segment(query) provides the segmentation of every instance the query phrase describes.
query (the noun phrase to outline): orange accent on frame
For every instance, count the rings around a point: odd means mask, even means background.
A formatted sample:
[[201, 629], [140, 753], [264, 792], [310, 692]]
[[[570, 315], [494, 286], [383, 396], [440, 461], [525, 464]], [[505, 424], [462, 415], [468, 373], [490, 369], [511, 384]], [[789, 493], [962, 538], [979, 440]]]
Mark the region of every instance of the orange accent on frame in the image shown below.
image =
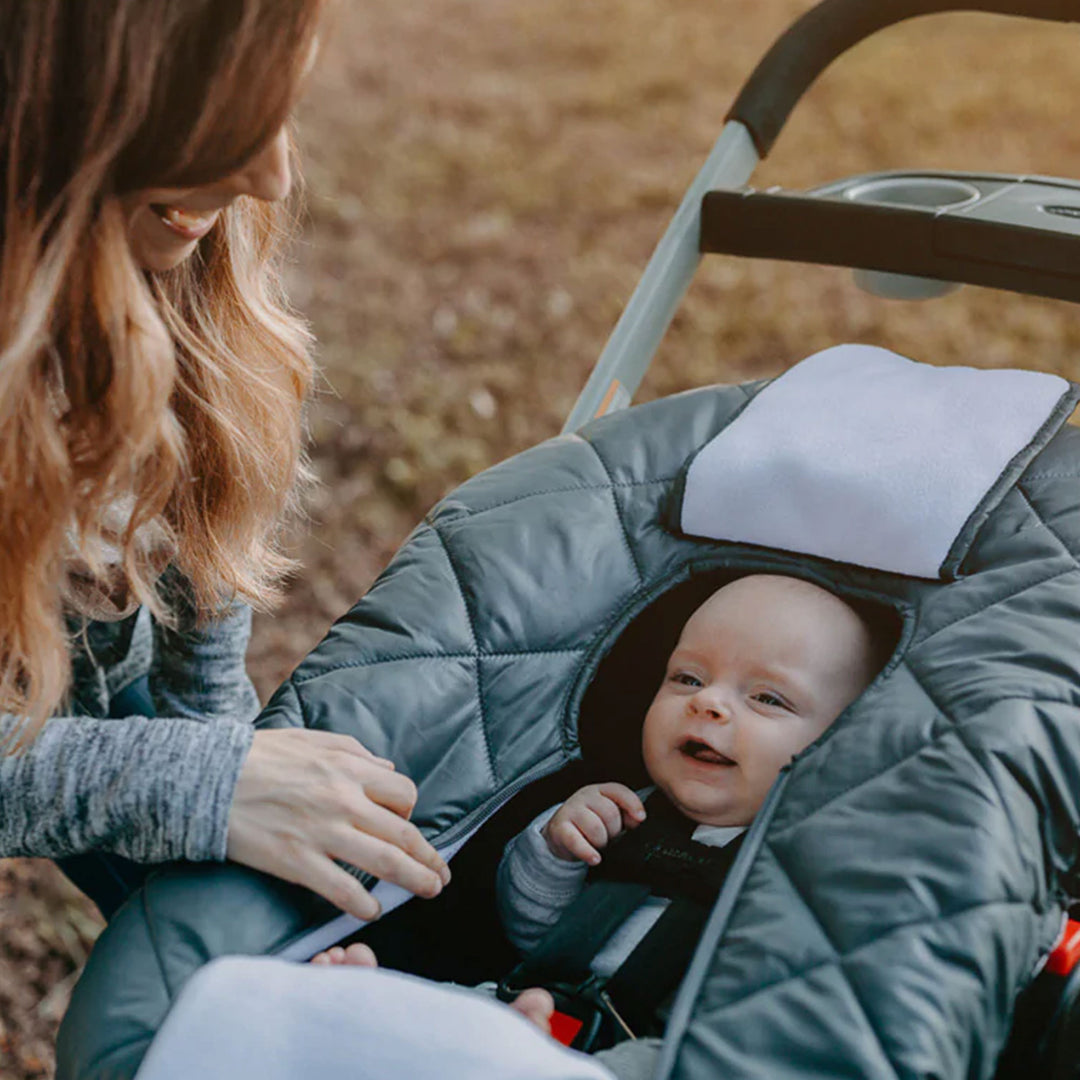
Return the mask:
[[605, 415], [611, 406], [616, 395], [621, 388], [621, 383], [617, 380], [613, 380], [599, 407], [594, 415], [594, 419]]

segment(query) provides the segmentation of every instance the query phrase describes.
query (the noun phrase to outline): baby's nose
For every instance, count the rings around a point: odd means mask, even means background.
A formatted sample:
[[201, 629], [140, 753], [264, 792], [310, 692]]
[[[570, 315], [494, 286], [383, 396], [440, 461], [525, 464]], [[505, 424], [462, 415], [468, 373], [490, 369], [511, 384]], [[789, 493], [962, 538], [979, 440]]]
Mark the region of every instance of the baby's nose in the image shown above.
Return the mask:
[[722, 694], [710, 688], [705, 688], [697, 695], [693, 703], [695, 710], [703, 714], [713, 721], [726, 722], [730, 719], [731, 713], [730, 705]]

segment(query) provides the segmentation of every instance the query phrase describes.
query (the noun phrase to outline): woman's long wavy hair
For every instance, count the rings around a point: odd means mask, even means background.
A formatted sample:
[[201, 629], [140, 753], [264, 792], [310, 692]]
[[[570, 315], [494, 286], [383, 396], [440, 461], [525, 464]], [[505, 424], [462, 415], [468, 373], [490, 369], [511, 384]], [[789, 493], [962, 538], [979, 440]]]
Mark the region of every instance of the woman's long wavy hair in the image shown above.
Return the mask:
[[122, 197], [143, 188], [193, 188], [226, 177], [247, 163], [286, 123], [311, 50], [322, 0], [0, 0], [0, 709], [25, 718], [17, 740], [22, 746], [63, 702], [71, 676], [66, 618], [72, 562], [114, 590], [104, 551], [119, 552], [121, 588], [167, 620], [171, 614], [144, 538], [152, 533], [190, 583], [196, 606], [204, 615], [237, 597], [263, 608], [276, 599], [282, 575], [292, 566], [279, 545], [304, 470], [301, 446], [303, 404], [312, 378], [309, 333], [287, 306], [280, 284], [282, 249], [296, 219], [295, 208], [242, 197], [226, 210], [193, 256], [172, 272], [150, 273], [138, 268], [128, 245]]

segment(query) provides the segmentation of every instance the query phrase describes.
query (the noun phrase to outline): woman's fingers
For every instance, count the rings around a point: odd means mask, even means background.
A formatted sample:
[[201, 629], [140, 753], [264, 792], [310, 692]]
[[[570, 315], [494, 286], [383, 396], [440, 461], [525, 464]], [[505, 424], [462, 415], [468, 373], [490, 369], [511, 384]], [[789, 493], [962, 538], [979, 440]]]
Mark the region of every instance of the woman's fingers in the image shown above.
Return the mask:
[[359, 882], [334, 862], [335, 858], [422, 896], [435, 896], [451, 876], [443, 859], [407, 818], [416, 800], [416, 786], [406, 777], [386, 768], [348, 737], [295, 729], [257, 732], [235, 788], [228, 826], [227, 852], [230, 859], [311, 888], [343, 910], [367, 920], [376, 916], [379, 908]]
[[417, 790], [414, 783], [406, 776], [354, 755], [348, 755], [333, 762], [339, 766], [343, 775], [350, 777], [356, 787], [360, 787], [371, 801], [379, 804], [405, 819], [411, 814], [417, 800]]
[[379, 765], [391, 771], [395, 769], [394, 763], [388, 759], [375, 754], [367, 748], [355, 738], [344, 734], [297, 728], [275, 730], [303, 740], [308, 746], [318, 746], [322, 753], [342, 752]]
[[[376, 802], [371, 801], [366, 787], [363, 792], [352, 793], [347, 818], [358, 833], [367, 834], [394, 846], [410, 858], [428, 869], [444, 885], [450, 881], [450, 869], [436, 850], [412, 823]], [[364, 865], [363, 869], [383, 877], [374, 867]], [[354, 861], [339, 853], [334, 853], [349, 861]], [[399, 884], [404, 883], [390, 877]]]
[[314, 732], [332, 741], [335, 749], [348, 753], [379, 765], [392, 771], [395, 769], [394, 763], [388, 759], [378, 756], [369, 750], [355, 738], [347, 735], [325, 732]]
[[372, 874], [381, 880], [391, 882], [416, 895], [431, 898], [439, 894], [443, 886], [443, 880], [437, 872], [418, 861], [399, 847], [368, 832], [353, 828], [342, 827], [335, 830], [329, 838], [328, 852], [331, 856]]
[[378, 917], [381, 912], [381, 907], [378, 902], [358, 880], [328, 858], [310, 857], [304, 861], [301, 875], [293, 879], [323, 897], [340, 910], [364, 921], [370, 921]]

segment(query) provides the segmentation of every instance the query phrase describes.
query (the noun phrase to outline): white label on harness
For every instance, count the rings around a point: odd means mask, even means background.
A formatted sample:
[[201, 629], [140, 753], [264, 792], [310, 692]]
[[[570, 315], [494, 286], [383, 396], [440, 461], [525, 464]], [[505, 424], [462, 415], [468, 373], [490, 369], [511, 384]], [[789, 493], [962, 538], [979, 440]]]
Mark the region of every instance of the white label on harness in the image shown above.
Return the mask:
[[[782, 549], [893, 572], [931, 578], [941, 575], [955, 541], [977, 510], [987, 511], [1012, 483], [1018, 462], [1025, 465], [1041, 446], [1031, 444], [1072, 389], [1065, 379], [1040, 372], [926, 366], [872, 345], [842, 345], [811, 356], [768, 385], [692, 461], [687, 472], [680, 522], [686, 534]], [[1067, 418], [1067, 410], [1059, 410], [1058, 424]]]

